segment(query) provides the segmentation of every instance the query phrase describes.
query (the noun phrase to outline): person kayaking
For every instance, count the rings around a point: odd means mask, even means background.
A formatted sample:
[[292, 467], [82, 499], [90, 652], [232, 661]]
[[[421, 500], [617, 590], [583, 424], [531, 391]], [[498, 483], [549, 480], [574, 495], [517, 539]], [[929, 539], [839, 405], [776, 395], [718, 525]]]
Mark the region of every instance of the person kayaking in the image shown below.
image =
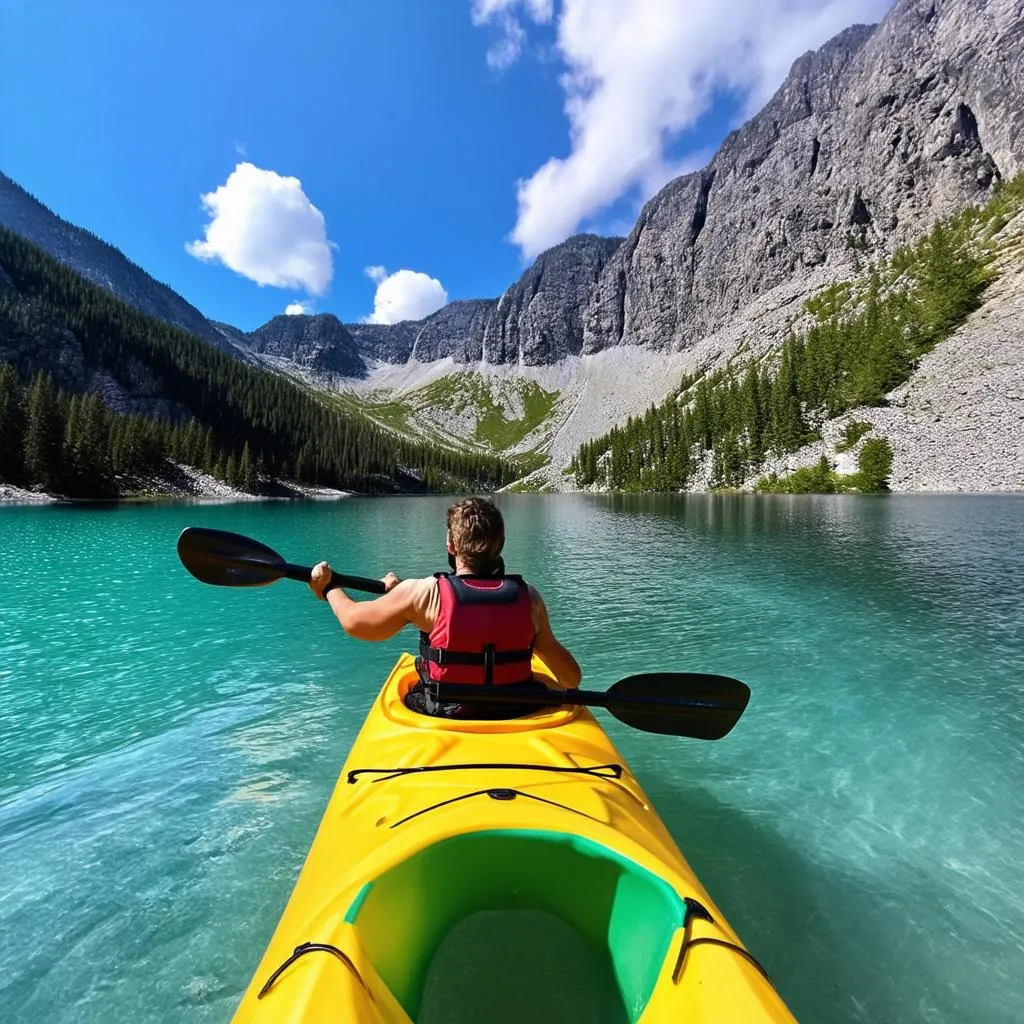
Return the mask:
[[533, 652], [543, 659], [563, 688], [578, 687], [582, 672], [573, 655], [555, 638], [542, 595], [519, 576], [506, 574], [501, 554], [505, 539], [504, 520], [498, 507], [486, 498], [472, 497], [458, 501], [448, 509], [446, 542], [451, 571], [420, 579], [401, 580], [392, 572], [382, 578], [388, 592], [372, 601], [354, 601], [332, 577], [331, 566], [323, 560], [313, 568], [309, 585], [316, 596], [328, 602], [346, 633], [358, 639], [377, 641], [388, 639], [409, 624], [420, 630], [419, 680], [405, 699], [410, 708], [424, 713], [446, 717], [500, 717], [527, 713], [535, 707], [473, 702], [461, 704], [436, 700], [436, 682], [446, 682], [501, 686], [544, 686], [531, 676], [530, 659]]

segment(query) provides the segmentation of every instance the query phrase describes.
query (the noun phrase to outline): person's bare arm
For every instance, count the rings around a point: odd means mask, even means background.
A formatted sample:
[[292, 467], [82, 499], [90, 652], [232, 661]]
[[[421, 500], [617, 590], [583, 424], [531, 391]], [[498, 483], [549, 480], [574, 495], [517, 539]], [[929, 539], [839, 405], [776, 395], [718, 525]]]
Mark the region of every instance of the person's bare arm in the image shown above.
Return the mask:
[[[379, 641], [389, 639], [412, 621], [410, 615], [415, 584], [412, 580], [400, 582], [392, 572], [382, 580], [389, 588], [388, 592], [374, 600], [354, 601], [341, 587], [336, 587], [327, 594], [326, 598], [343, 629], [354, 638], [371, 641]], [[332, 575], [328, 563], [319, 563], [313, 570], [310, 582], [311, 588], [319, 598]]]
[[534, 653], [539, 656], [552, 671], [562, 688], [574, 688], [579, 686], [582, 675], [580, 667], [571, 653], [556, 639], [551, 628], [546, 607], [539, 593], [533, 591], [536, 610], [538, 614], [537, 633], [534, 643]]

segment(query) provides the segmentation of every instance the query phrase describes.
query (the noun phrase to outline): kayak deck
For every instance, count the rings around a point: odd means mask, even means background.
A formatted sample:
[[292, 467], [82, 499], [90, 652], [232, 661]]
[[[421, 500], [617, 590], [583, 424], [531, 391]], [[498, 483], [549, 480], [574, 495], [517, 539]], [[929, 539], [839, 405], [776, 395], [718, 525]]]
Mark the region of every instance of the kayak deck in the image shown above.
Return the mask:
[[[701, 886], [615, 747], [588, 711], [579, 707], [547, 709], [518, 719], [478, 721], [431, 718], [406, 709], [402, 698], [416, 679], [413, 658], [404, 654], [388, 678], [351, 750], [291, 898], [236, 1015], [235, 1022], [345, 1020], [401, 1024], [418, 1019], [436, 953], [454, 931], [482, 915], [530, 911], [551, 915], [572, 928], [610, 973], [621, 1001], [621, 1020], [651, 1024], [661, 1021], [789, 1021], [793, 1018]], [[535, 674], [555, 684], [543, 664], [535, 660]]]

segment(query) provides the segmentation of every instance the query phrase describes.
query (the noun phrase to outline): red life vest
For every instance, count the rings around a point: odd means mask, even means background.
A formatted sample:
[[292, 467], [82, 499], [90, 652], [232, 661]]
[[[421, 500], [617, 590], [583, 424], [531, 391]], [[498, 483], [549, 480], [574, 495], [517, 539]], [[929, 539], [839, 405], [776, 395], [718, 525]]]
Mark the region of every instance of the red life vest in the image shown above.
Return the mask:
[[521, 576], [457, 576], [452, 573], [436, 573], [441, 606], [431, 633], [420, 632], [420, 675], [424, 682], [434, 681], [487, 685], [506, 685], [531, 681], [531, 659], [535, 634], [529, 590]]

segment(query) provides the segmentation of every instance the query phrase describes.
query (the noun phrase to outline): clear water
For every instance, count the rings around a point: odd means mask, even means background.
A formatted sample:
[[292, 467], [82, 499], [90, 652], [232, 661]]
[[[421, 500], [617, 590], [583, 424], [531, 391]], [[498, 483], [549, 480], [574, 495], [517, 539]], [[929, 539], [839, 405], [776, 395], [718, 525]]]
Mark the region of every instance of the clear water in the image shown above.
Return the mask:
[[[800, 1021], [1024, 1021], [1024, 500], [1014, 497], [517, 497], [502, 498], [509, 529], [507, 564], [531, 577], [545, 593], [557, 632], [577, 654], [592, 688], [644, 669], [693, 670], [737, 675], [754, 689], [750, 708], [731, 736], [715, 744], [648, 736], [603, 718], [706, 887], [773, 978]], [[184, 525], [211, 525], [257, 536], [297, 563], [329, 557], [338, 568], [363, 575], [425, 574], [443, 566], [443, 499], [419, 498], [318, 504], [0, 509], [0, 1008], [10, 1022], [220, 1022], [229, 1019], [283, 908], [340, 768], [373, 695], [412, 632], [380, 646], [351, 641], [303, 586], [287, 581], [254, 591], [199, 585], [179, 566], [174, 543]]]

